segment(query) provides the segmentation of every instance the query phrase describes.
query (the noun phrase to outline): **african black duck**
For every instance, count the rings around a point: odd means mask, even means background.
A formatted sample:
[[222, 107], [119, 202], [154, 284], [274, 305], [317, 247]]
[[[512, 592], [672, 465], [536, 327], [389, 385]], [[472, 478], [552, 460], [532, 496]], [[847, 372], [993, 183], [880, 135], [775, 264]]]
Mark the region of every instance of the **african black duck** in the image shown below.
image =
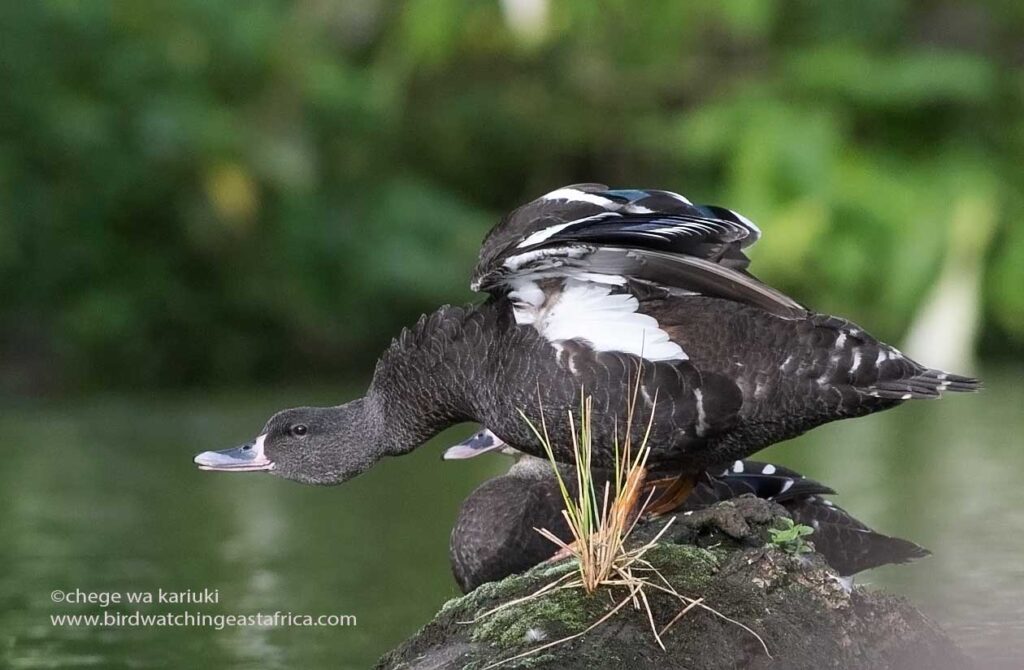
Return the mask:
[[[613, 459], [612, 445], [634, 387], [638, 383], [639, 415], [652, 416], [649, 468], [692, 481], [704, 469], [717, 467], [830, 421], [886, 410], [909, 400], [937, 398], [944, 391], [971, 391], [978, 387], [976, 380], [923, 366], [846, 320], [810, 310], [750, 275], [745, 251], [761, 233], [747, 218], [724, 208], [694, 204], [679, 194], [655, 190], [615, 190], [589, 183], [560, 188], [511, 212], [485, 237], [471, 286], [490, 295], [481, 305], [440, 308], [397, 337], [379, 359], [367, 395], [339, 406], [290, 408], [273, 415], [253, 441], [233, 449], [199, 454], [194, 460], [203, 470], [260, 471], [311, 484], [339, 484], [369, 469], [383, 457], [406, 454], [449, 426], [470, 420], [486, 426], [511, 446], [538, 457], [544, 453], [518, 411], [536, 421], [544, 415], [559, 461], [572, 461], [566, 413], [578, 409], [583, 393], [593, 398], [594, 465], [609, 468]], [[638, 440], [645, 420], [632, 425]]]

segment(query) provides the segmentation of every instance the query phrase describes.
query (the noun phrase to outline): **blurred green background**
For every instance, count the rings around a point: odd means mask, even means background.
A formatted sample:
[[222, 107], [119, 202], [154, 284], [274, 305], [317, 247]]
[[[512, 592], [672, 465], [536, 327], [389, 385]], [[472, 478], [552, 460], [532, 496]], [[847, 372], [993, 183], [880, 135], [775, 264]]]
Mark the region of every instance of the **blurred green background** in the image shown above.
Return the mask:
[[[758, 222], [765, 236], [752, 251], [754, 272], [814, 308], [848, 317], [929, 364], [984, 377], [987, 391], [824, 427], [764, 454], [839, 489], [838, 502], [881, 531], [918, 540], [936, 553], [918, 565], [874, 571], [864, 579], [913, 597], [988, 668], [1019, 668], [1024, 654], [1024, 488], [1024, 386], [1024, 5], [1018, 2], [734, 0], [707, 2], [547, 0], [247, 0], [12, 0], [0, 4], [0, 530], [0, 663], [17, 668], [363, 668], [427, 620], [456, 589], [447, 572], [446, 539], [459, 503], [479, 481], [508, 467], [503, 459], [442, 466], [437, 451], [471, 429], [458, 427], [406, 458], [389, 460], [346, 486], [321, 490], [265, 476], [218, 476], [194, 471], [191, 454], [248, 440], [279, 407], [340, 402], [361, 393], [377, 355], [400, 328], [441, 303], [475, 300], [466, 284], [481, 238], [504, 212], [563, 184], [585, 181], [666, 189], [736, 209]], [[291, 612], [357, 615], [355, 629], [60, 628], [49, 625], [50, 614], [96, 612], [50, 602], [52, 588], [106, 591], [221, 588], [222, 602], [203, 613]]]
[[1013, 2], [664, 2], [584, 2], [439, 0], [163, 1], [40, 0], [2, 3], [0, 13], [0, 388], [22, 392], [185, 386], [336, 378], [338, 374], [364, 372], [397, 329], [440, 303], [468, 301], [467, 277], [481, 237], [503, 212], [562, 184], [583, 181], [678, 190], [696, 201], [724, 204], [758, 221], [766, 235], [752, 253], [758, 275], [820, 309], [849, 316], [889, 341], [900, 341], [920, 314], [945, 267], [963, 268], [980, 326], [969, 347], [992, 359], [1024, 353], [1024, 113], [1024, 5]]

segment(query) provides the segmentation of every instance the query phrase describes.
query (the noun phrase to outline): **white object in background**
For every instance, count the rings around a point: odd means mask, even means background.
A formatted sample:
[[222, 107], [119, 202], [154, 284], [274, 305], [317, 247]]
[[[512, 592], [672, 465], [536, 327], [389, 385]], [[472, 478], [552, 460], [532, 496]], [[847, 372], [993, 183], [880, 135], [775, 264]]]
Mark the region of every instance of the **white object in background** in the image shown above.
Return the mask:
[[535, 40], [543, 37], [547, 29], [549, 12], [549, 0], [501, 0], [500, 5], [506, 22], [511, 30], [521, 38], [529, 40]]
[[968, 371], [973, 368], [975, 346], [980, 319], [981, 301], [982, 259], [991, 239], [996, 217], [993, 197], [981, 195], [965, 195], [960, 198], [954, 207], [950, 233], [952, 239], [938, 280], [926, 297], [909, 330], [902, 349], [910, 356], [938, 369]]

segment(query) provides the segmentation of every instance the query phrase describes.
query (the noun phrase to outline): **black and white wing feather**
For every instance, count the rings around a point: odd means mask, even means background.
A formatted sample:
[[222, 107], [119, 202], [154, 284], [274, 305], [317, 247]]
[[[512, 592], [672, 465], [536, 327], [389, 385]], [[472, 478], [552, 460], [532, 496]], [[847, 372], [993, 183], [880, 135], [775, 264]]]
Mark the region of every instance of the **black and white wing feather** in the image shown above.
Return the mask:
[[[781, 465], [744, 459], [737, 460], [724, 470], [716, 472], [710, 471], [705, 473], [703, 486], [696, 488], [692, 496], [694, 505], [708, 504], [737, 497], [746, 494], [752, 494], [760, 498], [783, 503], [787, 501], [814, 495], [826, 495], [836, 493], [833, 489]], [[687, 505], [692, 505], [689, 499]]]
[[485, 238], [471, 286], [476, 290], [499, 292], [513, 288], [517, 280], [568, 277], [616, 286], [631, 281], [647, 282], [679, 292], [703, 294], [753, 304], [785, 317], [802, 316], [807, 312], [795, 301], [757, 280], [745, 270], [750, 262], [742, 250], [758, 240], [761, 231], [742, 215], [720, 207], [695, 205], [679, 194], [656, 190], [610, 190], [600, 185], [589, 184], [560, 188], [512, 212]]

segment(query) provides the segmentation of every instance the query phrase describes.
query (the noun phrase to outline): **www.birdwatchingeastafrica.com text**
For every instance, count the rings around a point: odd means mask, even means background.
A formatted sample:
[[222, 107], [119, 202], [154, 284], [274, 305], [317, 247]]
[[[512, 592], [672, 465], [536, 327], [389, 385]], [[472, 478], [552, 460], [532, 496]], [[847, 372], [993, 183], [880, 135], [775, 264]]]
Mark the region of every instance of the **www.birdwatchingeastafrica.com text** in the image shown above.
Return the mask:
[[[70, 627], [208, 627], [220, 630], [225, 628], [250, 626], [263, 627], [353, 627], [357, 625], [357, 616], [350, 614], [311, 614], [286, 611], [243, 613], [204, 612], [191, 609], [180, 611], [152, 611], [154, 605], [211, 605], [219, 608], [220, 594], [218, 589], [134, 591], [114, 592], [71, 590], [52, 590], [51, 601], [58, 604], [69, 605], [68, 611], [51, 613], [50, 620], [51, 626]], [[143, 609], [130, 609], [135, 604]]]

